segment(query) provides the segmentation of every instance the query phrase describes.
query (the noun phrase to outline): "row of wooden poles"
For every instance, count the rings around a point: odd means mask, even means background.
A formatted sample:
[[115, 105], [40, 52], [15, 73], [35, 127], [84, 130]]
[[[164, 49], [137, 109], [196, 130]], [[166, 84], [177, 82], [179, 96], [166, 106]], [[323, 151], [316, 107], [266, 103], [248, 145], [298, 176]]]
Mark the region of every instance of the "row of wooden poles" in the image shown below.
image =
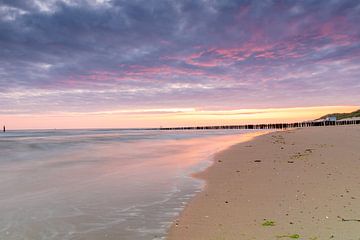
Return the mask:
[[199, 130], [222, 129], [283, 129], [292, 128], [309, 127], [326, 126], [347, 125], [351, 125], [360, 124], [360, 120], [345, 120], [341, 121], [322, 121], [321, 122], [317, 121], [290, 123], [285, 123], [263, 124], [257, 124], [235, 125], [212, 126], [181, 127], [161, 127], [158, 129], [163, 130]]

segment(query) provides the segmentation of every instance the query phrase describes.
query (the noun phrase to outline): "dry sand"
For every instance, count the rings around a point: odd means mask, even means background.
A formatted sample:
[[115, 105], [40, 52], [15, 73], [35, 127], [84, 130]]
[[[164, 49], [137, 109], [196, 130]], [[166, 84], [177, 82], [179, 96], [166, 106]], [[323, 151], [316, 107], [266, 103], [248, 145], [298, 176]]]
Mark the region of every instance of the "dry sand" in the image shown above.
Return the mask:
[[[324, 240], [330, 239], [345, 240], [360, 240], [360, 126], [337, 126], [335, 127], [318, 127], [285, 131], [272, 133], [258, 137], [249, 142], [238, 144], [216, 155], [212, 166], [197, 176], [206, 180], [207, 184], [203, 192], [199, 193], [186, 208], [170, 229], [168, 240], [252, 240], [291, 239]], [[266, 221], [274, 221], [274, 226], [265, 226], [261, 225]]]

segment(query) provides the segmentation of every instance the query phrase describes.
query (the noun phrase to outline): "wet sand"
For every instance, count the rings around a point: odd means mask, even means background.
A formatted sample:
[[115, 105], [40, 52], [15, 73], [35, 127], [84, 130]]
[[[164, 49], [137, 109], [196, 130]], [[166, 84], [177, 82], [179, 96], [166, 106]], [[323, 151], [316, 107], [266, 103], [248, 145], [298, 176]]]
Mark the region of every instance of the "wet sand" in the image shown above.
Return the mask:
[[206, 180], [207, 184], [204, 190], [195, 197], [172, 226], [168, 236], [168, 240], [215, 240], [296, 239], [319, 240], [333, 239], [346, 240], [360, 240], [360, 126], [337, 126], [335, 127], [318, 127], [275, 132], [260, 136], [249, 142], [238, 144], [216, 155], [212, 166], [196, 176]]

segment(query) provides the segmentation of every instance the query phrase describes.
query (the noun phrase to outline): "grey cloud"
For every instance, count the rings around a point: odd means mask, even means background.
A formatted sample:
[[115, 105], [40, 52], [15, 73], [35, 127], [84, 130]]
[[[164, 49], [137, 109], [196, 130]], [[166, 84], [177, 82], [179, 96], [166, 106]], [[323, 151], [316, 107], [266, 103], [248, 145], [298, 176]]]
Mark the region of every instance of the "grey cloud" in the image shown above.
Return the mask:
[[[299, 2], [215, 0], [199, 1], [108, 1], [102, 5], [83, 0], [73, 1], [69, 4], [64, 1], [47, 1], [43, 7], [34, 1], [0, 0], [0, 6], [23, 12], [14, 15], [14, 19], [0, 19], [0, 93], [6, 93], [19, 89], [38, 89], [42, 91], [60, 90], [65, 92], [49, 96], [30, 96], [20, 99], [8, 98], [0, 102], [1, 109], [24, 108], [42, 111], [51, 108], [58, 110], [100, 109], [104, 108], [171, 105], [179, 106], [204, 105], [213, 99], [220, 105], [238, 107], [269, 105], [275, 106], [283, 104], [279, 98], [292, 95], [300, 105], [322, 96], [315, 96], [313, 91], [325, 89], [323, 99], [335, 104], [340, 101], [349, 102], [339, 93], [340, 89], [351, 92], [357, 89], [344, 86], [343, 82], [356, 83], [357, 69], [341, 74], [330, 68], [320, 76], [315, 77], [311, 75], [314, 63], [322, 66], [328, 62], [344, 60], [342, 68], [359, 63], [360, 33], [357, 24], [360, 20], [360, 5], [358, 1], [305, 1]], [[167, 84], [186, 83], [194, 88], [166, 89]], [[291, 77], [278, 81], [289, 72], [297, 73], [302, 71], [308, 75], [297, 78]], [[128, 92], [102, 93], [98, 91], [114, 88], [128, 89]], [[228, 49], [234, 49], [236, 58], [225, 55]], [[199, 84], [213, 84], [214, 88], [199, 88]], [[191, 56], [204, 52], [192, 62], [188, 61]], [[329, 94], [335, 94], [338, 101], [327, 99]], [[88, 90], [84, 92], [71, 93], [72, 89]], [[223, 50], [223, 54], [215, 54], [215, 50]], [[331, 51], [321, 50], [330, 45]], [[142, 88], [147, 91], [131, 91]]]

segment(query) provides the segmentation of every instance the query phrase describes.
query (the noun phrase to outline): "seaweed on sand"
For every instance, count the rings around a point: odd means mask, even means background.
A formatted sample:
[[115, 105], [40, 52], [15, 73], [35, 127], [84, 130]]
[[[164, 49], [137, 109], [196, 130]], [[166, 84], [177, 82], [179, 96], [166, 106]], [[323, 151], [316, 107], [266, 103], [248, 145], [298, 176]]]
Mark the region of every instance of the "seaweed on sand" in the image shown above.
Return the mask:
[[275, 222], [271, 220], [267, 220], [261, 224], [263, 225], [261, 226], [275, 226]]
[[284, 238], [299, 239], [300, 237], [300, 235], [298, 234], [293, 234], [291, 235], [285, 235], [277, 236], [277, 238]]

